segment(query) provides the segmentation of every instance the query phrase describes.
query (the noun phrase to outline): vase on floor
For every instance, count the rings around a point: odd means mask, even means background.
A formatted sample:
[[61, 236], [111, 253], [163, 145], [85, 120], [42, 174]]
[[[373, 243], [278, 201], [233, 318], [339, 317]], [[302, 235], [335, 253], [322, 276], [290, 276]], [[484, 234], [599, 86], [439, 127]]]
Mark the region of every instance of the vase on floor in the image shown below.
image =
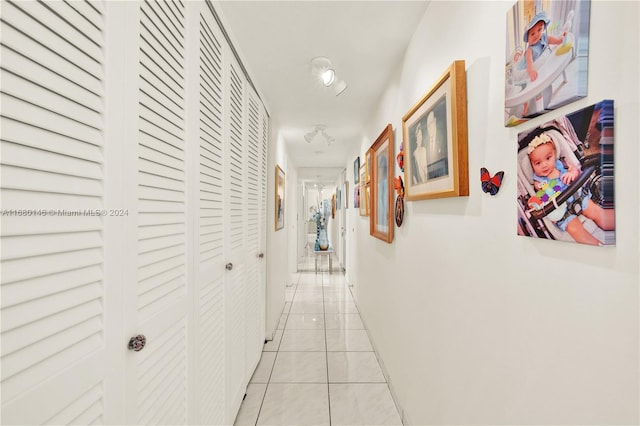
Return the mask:
[[326, 228], [320, 228], [318, 231], [318, 236], [317, 243], [319, 250], [327, 250], [329, 247], [329, 243]]

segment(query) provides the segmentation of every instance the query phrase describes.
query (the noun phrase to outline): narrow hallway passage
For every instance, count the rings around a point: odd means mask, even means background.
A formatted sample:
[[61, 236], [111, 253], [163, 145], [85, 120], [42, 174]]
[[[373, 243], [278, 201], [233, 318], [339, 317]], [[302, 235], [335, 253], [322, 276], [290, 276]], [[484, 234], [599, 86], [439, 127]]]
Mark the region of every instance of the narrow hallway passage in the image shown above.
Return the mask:
[[298, 269], [298, 282], [286, 290], [286, 304], [274, 340], [265, 344], [260, 362], [249, 384], [246, 397], [236, 419], [236, 425], [402, 425], [400, 417], [343, 274], [338, 270], [337, 261], [334, 257], [332, 274], [328, 272], [328, 261], [324, 256], [316, 274], [313, 251], [307, 253]]

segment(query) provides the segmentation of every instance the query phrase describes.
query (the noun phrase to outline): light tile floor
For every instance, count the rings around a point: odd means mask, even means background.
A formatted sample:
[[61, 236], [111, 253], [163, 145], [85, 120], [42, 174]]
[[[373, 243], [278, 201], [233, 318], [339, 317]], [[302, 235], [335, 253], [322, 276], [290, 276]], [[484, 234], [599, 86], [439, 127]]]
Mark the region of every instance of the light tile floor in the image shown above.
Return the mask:
[[266, 343], [259, 363], [248, 386], [247, 394], [234, 425], [402, 425], [400, 417], [343, 274], [337, 269], [338, 259], [333, 260], [334, 271], [329, 275], [327, 260], [322, 263], [322, 272], [315, 273], [314, 257], [311, 252], [300, 262], [298, 283], [286, 289], [286, 305], [273, 340]]

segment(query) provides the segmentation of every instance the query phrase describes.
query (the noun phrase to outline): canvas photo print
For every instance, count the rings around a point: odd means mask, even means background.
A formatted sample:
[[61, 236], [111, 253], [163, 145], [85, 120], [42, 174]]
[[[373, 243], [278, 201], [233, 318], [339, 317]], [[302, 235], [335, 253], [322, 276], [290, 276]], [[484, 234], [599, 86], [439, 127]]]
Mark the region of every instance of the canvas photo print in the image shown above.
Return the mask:
[[612, 100], [604, 100], [588, 107], [545, 123], [538, 127], [518, 134], [517, 204], [517, 231], [519, 235], [600, 246], [615, 245], [614, 158], [614, 104]]
[[505, 125], [509, 127], [517, 125], [537, 116], [583, 97], [587, 95], [588, 53], [590, 6], [589, 0], [559, 0], [533, 1], [520, 0], [507, 12], [506, 39], [505, 92]]

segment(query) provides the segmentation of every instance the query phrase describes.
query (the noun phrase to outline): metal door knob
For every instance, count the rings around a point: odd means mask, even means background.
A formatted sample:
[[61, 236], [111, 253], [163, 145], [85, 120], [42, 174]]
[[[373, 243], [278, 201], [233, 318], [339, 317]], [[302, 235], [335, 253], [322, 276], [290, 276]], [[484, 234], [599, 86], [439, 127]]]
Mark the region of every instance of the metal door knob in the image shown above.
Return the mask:
[[228, 263], [225, 265], [225, 269], [230, 271], [231, 270], [233, 269], [233, 265], [232, 263]]
[[264, 253], [260, 253], [256, 256], [260, 259], [264, 258]]
[[131, 338], [128, 345], [128, 350], [132, 350], [137, 352], [143, 349], [146, 344], [146, 337], [143, 335], [138, 335], [136, 336]]

